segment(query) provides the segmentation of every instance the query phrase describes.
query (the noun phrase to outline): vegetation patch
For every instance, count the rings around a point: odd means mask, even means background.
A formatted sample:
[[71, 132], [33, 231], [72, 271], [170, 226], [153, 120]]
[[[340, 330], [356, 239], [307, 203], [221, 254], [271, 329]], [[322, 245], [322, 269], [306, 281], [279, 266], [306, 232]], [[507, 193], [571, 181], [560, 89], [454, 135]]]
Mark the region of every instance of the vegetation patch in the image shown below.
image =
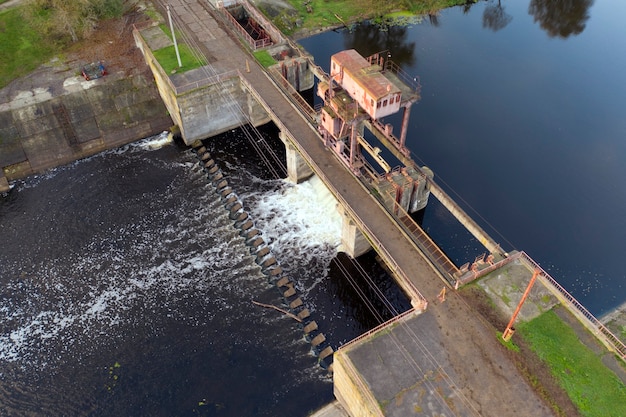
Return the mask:
[[520, 352], [520, 348], [511, 338], [509, 341], [505, 341], [502, 337], [503, 332], [496, 331], [498, 341], [509, 350], [518, 353]]
[[254, 55], [257, 60], [263, 67], [267, 68], [278, 63], [277, 62], [266, 50], [259, 50], [261, 51], [256, 51], [255, 50]]
[[466, 4], [469, 0], [392, 0], [388, 1], [372, 0], [310, 0], [306, 1], [296, 0], [289, 0], [289, 2], [298, 13], [297, 17], [289, 14], [289, 19], [282, 15], [278, 17], [274, 16], [273, 21], [282, 31], [289, 35], [297, 31], [308, 31], [312, 29], [333, 27], [345, 25], [346, 26], [359, 21], [372, 19], [376, 22], [387, 24], [410, 24], [420, 22], [415, 17], [426, 14], [433, 14], [442, 9], [453, 6]]
[[24, 18], [19, 8], [16, 8], [0, 13], [0, 56], [0, 89], [14, 79], [26, 75], [54, 56], [58, 45], [54, 42], [44, 37], [31, 27]]
[[552, 373], [567, 393], [582, 415], [589, 417], [617, 417], [626, 415], [626, 387], [619, 378], [603, 364], [602, 359], [582, 343], [574, 331], [558, 317], [555, 311], [551, 310], [528, 322], [518, 325], [518, 330], [530, 344], [533, 350], [549, 367]]
[[182, 65], [179, 67], [174, 45], [169, 46], [155, 51], [153, 52], [155, 57], [163, 69], [166, 73], [183, 72], [191, 70], [206, 65], [205, 59], [199, 56], [196, 56], [192, 50], [185, 44], [179, 44], [178, 47]]

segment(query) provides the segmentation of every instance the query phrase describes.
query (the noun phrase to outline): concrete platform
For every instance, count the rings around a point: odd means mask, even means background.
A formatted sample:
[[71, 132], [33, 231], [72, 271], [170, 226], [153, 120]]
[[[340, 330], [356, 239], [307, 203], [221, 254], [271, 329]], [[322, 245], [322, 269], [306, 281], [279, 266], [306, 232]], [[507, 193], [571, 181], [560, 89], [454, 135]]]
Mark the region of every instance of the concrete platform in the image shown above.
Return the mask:
[[345, 410], [339, 403], [338, 401], [334, 401], [321, 409], [313, 413], [310, 417], [350, 417]]
[[[353, 404], [357, 394], [363, 399], [368, 396], [361, 393], [367, 389], [372, 398], [367, 401], [368, 414], [374, 416], [466, 416], [489, 415], [502, 417], [533, 416], [553, 416], [551, 410], [537, 398], [534, 392], [519, 375], [517, 369], [509, 360], [504, 347], [499, 344], [493, 331], [484, 326], [464, 320], [465, 316], [473, 313], [457, 294], [452, 294], [446, 301], [418, 315], [410, 315], [399, 322], [381, 329], [361, 341], [341, 348], [335, 355], [334, 365], [336, 395], [343, 396], [342, 401]], [[361, 407], [352, 405], [351, 410]]]

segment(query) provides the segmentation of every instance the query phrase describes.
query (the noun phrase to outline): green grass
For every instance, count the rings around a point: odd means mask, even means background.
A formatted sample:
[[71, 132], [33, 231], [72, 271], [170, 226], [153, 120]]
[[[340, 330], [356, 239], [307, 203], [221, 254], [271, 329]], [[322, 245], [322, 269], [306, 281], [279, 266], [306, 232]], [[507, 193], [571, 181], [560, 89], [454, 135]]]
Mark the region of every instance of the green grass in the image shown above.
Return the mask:
[[193, 52], [186, 44], [179, 44], [178, 47], [182, 65], [183, 66], [179, 68], [174, 45], [173, 45], [154, 51], [154, 55], [159, 63], [166, 73], [170, 74], [172, 71], [176, 70], [176, 72], [184, 72], [206, 65], [204, 58], [194, 56]]
[[[173, 45], [154, 51], [153, 52], [159, 63], [165, 71], [166, 73], [170, 74], [174, 69], [177, 72], [184, 72], [203, 66], [207, 64], [206, 60], [202, 57], [195, 55], [193, 50], [187, 45], [181, 42], [182, 37], [179, 31], [175, 31], [182, 67], [178, 68], [178, 61], [176, 55], [175, 48]], [[168, 25], [160, 24], [159, 26], [168, 37], [173, 40], [171, 32]]]
[[[299, 0], [287, 0], [298, 12], [298, 17], [282, 15], [273, 19], [274, 23], [286, 34], [291, 34], [298, 30], [349, 24], [353, 22], [367, 19], [385, 17], [386, 21], [397, 23], [405, 22], [410, 23], [415, 22], [409, 18], [410, 14], [416, 15], [432, 13], [445, 8], [466, 3], [466, 0], [396, 0], [384, 1], [362, 0], [311, 0], [308, 4], [310, 12], [304, 2]], [[301, 27], [296, 27], [295, 22], [299, 18], [302, 22]]]
[[497, 338], [499, 342], [509, 350], [519, 353], [520, 351], [520, 347], [516, 344], [514, 343], [513, 339], [510, 339], [507, 343], [502, 337], [503, 332], [496, 331]]
[[263, 67], [267, 68], [277, 63], [277, 61], [265, 50], [259, 50], [261, 51], [256, 51], [255, 50], [254, 55], [257, 60]]
[[542, 360], [546, 362], [554, 375], [583, 415], [587, 417], [619, 417], [626, 416], [626, 387], [609, 368], [602, 363], [601, 358], [597, 356], [588, 348], [580, 342], [574, 331], [561, 320], [554, 311], [551, 310], [526, 323], [520, 324], [517, 329], [530, 344], [532, 348]]
[[19, 8], [14, 8], [0, 13], [0, 88], [4, 87], [11, 81], [29, 73], [53, 57], [58, 50], [56, 45], [52, 42], [43, 38], [26, 23], [22, 16]]

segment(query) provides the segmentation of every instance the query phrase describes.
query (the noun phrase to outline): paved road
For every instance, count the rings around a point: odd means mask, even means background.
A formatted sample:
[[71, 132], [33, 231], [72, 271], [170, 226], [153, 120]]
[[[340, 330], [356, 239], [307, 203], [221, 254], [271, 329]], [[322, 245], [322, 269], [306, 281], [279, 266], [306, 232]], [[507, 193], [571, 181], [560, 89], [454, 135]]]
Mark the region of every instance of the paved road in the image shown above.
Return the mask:
[[[392, 220], [361, 184], [323, 145], [316, 132], [281, 93], [273, 85], [265, 73], [243, 49], [235, 43], [200, 3], [192, 0], [170, 0], [172, 11], [187, 25], [187, 32], [194, 37], [217, 73], [239, 69], [271, 109], [280, 129], [293, 133], [295, 145], [314, 162], [313, 171], [326, 181], [331, 192], [349, 204], [353, 214], [362, 220], [393, 257], [395, 261], [429, 302], [429, 307], [422, 320], [428, 328], [417, 329], [417, 334], [423, 341], [427, 349], [436, 355], [438, 363], [447, 374], [454, 376], [452, 389], [462, 394], [469, 402], [469, 415], [516, 417], [523, 415], [548, 416], [552, 414], [518, 372], [493, 333], [457, 294], [451, 293], [444, 303], [437, 303], [437, 297], [443, 286], [441, 279], [411, 241], [405, 237]], [[409, 342], [403, 349], [416, 349]], [[250, 62], [250, 72], [246, 73], [246, 61]]]

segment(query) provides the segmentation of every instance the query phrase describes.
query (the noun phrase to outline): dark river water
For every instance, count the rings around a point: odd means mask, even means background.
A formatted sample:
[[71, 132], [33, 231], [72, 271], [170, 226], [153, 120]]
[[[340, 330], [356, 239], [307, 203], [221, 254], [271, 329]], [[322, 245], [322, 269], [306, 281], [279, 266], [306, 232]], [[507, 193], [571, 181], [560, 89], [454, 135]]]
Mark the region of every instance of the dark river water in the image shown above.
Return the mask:
[[[282, 296], [261, 272], [191, 150], [169, 143], [162, 137], [150, 138], [13, 184], [12, 192], [0, 198], [0, 416], [303, 416], [333, 399], [331, 379], [317, 359], [299, 324], [278, 312], [253, 306], [252, 300], [284, 307]], [[412, 111], [408, 143], [417, 159], [432, 167], [439, 179], [500, 232], [503, 246], [526, 250], [597, 315], [624, 301], [624, 273], [620, 264], [625, 235], [626, 122], [624, 117], [626, 36], [619, 17], [625, 15], [622, 2], [571, 2], [568, 16], [581, 17], [561, 26], [545, 2], [533, 2], [536, 13], [546, 15], [544, 27], [529, 14], [528, 2], [494, 2], [447, 10], [437, 17], [412, 26], [381, 31], [370, 24], [301, 41], [325, 67], [332, 53], [352, 46], [365, 54], [388, 49], [407, 72], [421, 76], [423, 98]], [[371, 255], [359, 259], [358, 265], [337, 254], [341, 226], [332, 200], [315, 179], [297, 186], [272, 178], [239, 129], [206, 142], [283, 268], [293, 280], [331, 346], [335, 348], [392, 315], [374, 295], [367, 281], [375, 282], [397, 313], [409, 306]], [[459, 263], [471, 259], [481, 251], [434, 201], [425, 212], [424, 225]], [[261, 134], [276, 149], [280, 148], [275, 130], [267, 126]], [[353, 286], [364, 289], [373, 305], [365, 304]]]
[[[0, 415], [51, 416], [303, 416], [332, 400], [332, 382], [297, 322], [276, 311], [254, 306], [251, 300], [286, 308], [280, 292], [263, 274], [193, 152], [168, 142], [164, 134], [15, 183], [12, 191], [0, 201]], [[329, 345], [335, 348], [393, 316], [380, 299], [371, 301], [378, 316], [369, 311], [352, 286], [361, 287], [370, 298], [375, 298], [367, 280], [375, 282], [396, 313], [411, 307], [372, 256], [361, 258], [358, 265], [337, 254], [342, 224], [332, 198], [316, 179], [297, 186], [272, 179], [240, 131], [232, 131], [207, 144], [288, 276], [292, 279]], [[275, 128], [267, 127], [262, 131], [275, 149], [280, 148]]]
[[[624, 108], [626, 101], [626, 2], [605, 0], [517, 1], [492, 1], [446, 10], [436, 17], [408, 27], [391, 27], [384, 32], [371, 25], [362, 25], [350, 31], [330, 32], [299, 41], [327, 71], [332, 53], [352, 47], [365, 56], [386, 49], [408, 74], [421, 78], [422, 100], [412, 108], [407, 143], [415, 159], [432, 168], [436, 178], [505, 249], [524, 250], [597, 316], [626, 301], [626, 273], [623, 262], [626, 239], [626, 118]], [[465, 235], [435, 203], [426, 210], [424, 225], [455, 261], [465, 263], [484, 251], [458, 237]], [[389, 118], [399, 133], [399, 118]]]

